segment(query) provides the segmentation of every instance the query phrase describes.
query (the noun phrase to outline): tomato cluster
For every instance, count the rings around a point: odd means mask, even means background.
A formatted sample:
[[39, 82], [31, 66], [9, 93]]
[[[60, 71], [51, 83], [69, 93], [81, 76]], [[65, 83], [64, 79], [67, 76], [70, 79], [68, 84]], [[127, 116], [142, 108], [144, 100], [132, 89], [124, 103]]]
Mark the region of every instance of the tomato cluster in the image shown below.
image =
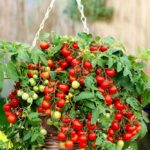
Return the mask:
[[[10, 102], [4, 105], [3, 109], [5, 110], [7, 118], [10, 123], [14, 124], [22, 112], [22, 106], [27, 105], [32, 105], [37, 111], [40, 114], [48, 116], [52, 121], [59, 121], [58, 141], [63, 142], [66, 149], [70, 149], [74, 147], [74, 144], [78, 144], [78, 147], [82, 148], [91, 147], [96, 148], [97, 131], [101, 130], [101, 125], [98, 120], [96, 123], [92, 124], [92, 115], [90, 111], [86, 113], [87, 118], [82, 118], [78, 116], [78, 115], [72, 118], [69, 112], [65, 112], [64, 108], [67, 104], [71, 103], [75, 106], [75, 111], [78, 111], [78, 103], [71, 101], [74, 91], [82, 91], [86, 90], [85, 83], [86, 78], [93, 73], [95, 82], [95, 86], [104, 99], [104, 103], [107, 108], [111, 106], [114, 110], [114, 118], [109, 127], [108, 131], [103, 131], [107, 136], [107, 140], [111, 142], [130, 141], [141, 129], [141, 125], [139, 121], [136, 117], [132, 112], [129, 105], [121, 101], [121, 96], [114, 97], [120, 89], [115, 84], [114, 78], [117, 74], [115, 69], [106, 67], [104, 68], [95, 66], [93, 68], [92, 60], [84, 58], [84, 52], [80, 51], [80, 49], [77, 42], [73, 42], [69, 43], [64, 43], [55, 58], [46, 57], [47, 65], [43, 64], [41, 61], [36, 64], [32, 63], [28, 64], [26, 69], [28, 82], [28, 88], [26, 89], [21, 85], [17, 86], [17, 87], [8, 97], [10, 100]], [[91, 45], [89, 48], [91, 54], [96, 55], [97, 53], [101, 53], [106, 52], [110, 48], [105, 45], [96, 46], [98, 45]], [[40, 45], [41, 50], [47, 54], [50, 49], [51, 45], [47, 42], [41, 42]], [[60, 79], [66, 71], [67, 73], [67, 80]], [[55, 80], [52, 76], [51, 72], [55, 73]]]

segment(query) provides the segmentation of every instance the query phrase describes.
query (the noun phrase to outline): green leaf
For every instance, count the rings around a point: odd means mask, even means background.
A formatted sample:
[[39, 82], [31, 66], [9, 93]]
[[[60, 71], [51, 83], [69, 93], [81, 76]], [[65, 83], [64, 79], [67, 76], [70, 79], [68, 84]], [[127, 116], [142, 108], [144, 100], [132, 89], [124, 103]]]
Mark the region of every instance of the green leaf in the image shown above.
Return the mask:
[[37, 133], [33, 133], [35, 134], [32, 134], [31, 142], [37, 141], [35, 140], [38, 138], [39, 134]]
[[18, 52], [18, 57], [17, 58], [22, 60], [26, 62], [30, 62], [31, 60], [27, 52], [27, 51], [19, 49]]
[[23, 136], [23, 141], [26, 141], [31, 138], [32, 134], [31, 130], [30, 130], [26, 133], [28, 134], [25, 134], [24, 138]]
[[111, 68], [113, 66], [114, 60], [110, 57], [108, 60], [108, 67]]
[[91, 109], [96, 109], [96, 107], [94, 103], [90, 101], [89, 101], [85, 103], [85, 106]]
[[40, 59], [43, 64], [46, 65], [47, 65], [47, 63], [46, 59], [44, 55], [40, 55]]
[[94, 98], [94, 96], [92, 92], [81, 92], [79, 95], [75, 96], [73, 100], [76, 101], [85, 100], [86, 99], [90, 99]]
[[126, 102], [133, 108], [138, 111], [140, 110], [140, 106], [138, 100], [137, 99], [133, 97], [128, 97], [130, 98], [127, 98]]
[[49, 36], [50, 38], [50, 33], [45, 32], [47, 33], [42, 34], [39, 39], [42, 41], [48, 40]]
[[17, 81], [18, 81], [19, 77], [17, 73], [17, 70], [14, 64], [10, 61], [6, 66], [6, 69], [8, 76], [9, 77], [14, 80]]
[[88, 78], [87, 76], [84, 82], [85, 86], [89, 89], [93, 89], [95, 86], [94, 87], [95, 81], [95, 80], [92, 76], [88, 76]]
[[75, 114], [75, 110], [73, 106], [70, 112], [70, 117], [73, 118], [74, 118]]
[[97, 109], [94, 109], [92, 112], [92, 118], [91, 122], [92, 124], [96, 123], [99, 116], [99, 113]]
[[100, 100], [104, 100], [104, 98], [102, 94], [101, 94], [99, 90], [98, 92], [97, 90], [96, 95]]
[[117, 64], [117, 72], [120, 72], [123, 68], [121, 63], [119, 61]]
[[35, 118], [38, 118], [39, 114], [36, 112], [32, 112], [28, 114], [29, 121], [30, 120], [31, 120]]
[[148, 131], [147, 126], [144, 121], [141, 121], [141, 128], [140, 137], [143, 138], [146, 134]]
[[130, 74], [131, 74], [130, 70], [126, 67], [125, 66], [123, 73], [124, 76], [126, 76]]
[[4, 71], [3, 66], [4, 65], [0, 64], [0, 89], [4, 88], [3, 87], [4, 77]]
[[57, 72], [55, 71], [50, 71], [49, 74], [50, 72], [50, 76], [52, 80], [55, 80]]

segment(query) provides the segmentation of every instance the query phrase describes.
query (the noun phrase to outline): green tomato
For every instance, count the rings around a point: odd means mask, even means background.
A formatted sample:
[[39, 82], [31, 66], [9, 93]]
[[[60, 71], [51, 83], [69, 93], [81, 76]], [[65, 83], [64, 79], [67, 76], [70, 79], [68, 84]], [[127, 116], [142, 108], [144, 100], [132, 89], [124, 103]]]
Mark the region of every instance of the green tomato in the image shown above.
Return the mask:
[[43, 128], [41, 128], [40, 131], [41, 134], [45, 136], [47, 134], [47, 130]]
[[30, 97], [29, 96], [27, 93], [23, 93], [22, 95], [22, 99], [25, 100], [26, 100]]
[[33, 89], [35, 92], [38, 92], [39, 90], [38, 86], [34, 86]]
[[122, 149], [124, 145], [124, 141], [123, 140], [119, 140], [117, 143], [117, 147], [121, 149]]
[[110, 118], [111, 114], [110, 116], [110, 113], [105, 113], [107, 114], [103, 114], [107, 117], [105, 118]]
[[27, 100], [28, 103], [31, 104], [33, 103], [33, 98], [29, 97]]
[[45, 86], [43, 85], [39, 85], [39, 91], [42, 92], [44, 91]]
[[34, 79], [38, 79], [38, 75], [34, 74], [33, 77]]
[[49, 81], [48, 80], [44, 80], [44, 83], [42, 84], [47, 85], [49, 84]]
[[35, 100], [39, 97], [38, 96], [35, 92], [32, 97], [34, 101]]
[[36, 84], [36, 83], [35, 79], [31, 78], [30, 77], [29, 82], [31, 86], [35, 86]]
[[102, 135], [106, 140], [107, 136], [104, 132]]
[[72, 84], [72, 88], [74, 89], [78, 89], [80, 87], [80, 83], [77, 81], [73, 81]]
[[47, 121], [48, 126], [49, 125], [52, 125], [53, 123], [53, 121], [49, 118]]
[[58, 111], [53, 111], [52, 114], [52, 118], [56, 120], [59, 120], [61, 117], [61, 113]]
[[23, 92], [23, 90], [18, 90], [17, 92], [17, 96], [20, 96], [18, 97], [22, 96]]

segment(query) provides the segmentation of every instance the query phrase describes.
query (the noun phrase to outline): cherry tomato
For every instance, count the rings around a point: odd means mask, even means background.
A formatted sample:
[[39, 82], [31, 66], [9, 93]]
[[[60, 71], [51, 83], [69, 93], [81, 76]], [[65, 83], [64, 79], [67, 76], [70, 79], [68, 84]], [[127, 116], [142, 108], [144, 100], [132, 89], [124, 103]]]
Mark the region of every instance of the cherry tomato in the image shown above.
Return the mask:
[[50, 78], [50, 74], [47, 72], [42, 72], [41, 75], [42, 78], [45, 79], [49, 79]]
[[57, 106], [61, 108], [64, 107], [64, 106], [66, 102], [64, 99], [60, 99], [57, 103]]
[[64, 99], [65, 97], [65, 93], [63, 92], [57, 92], [56, 94], [56, 98]]
[[96, 133], [92, 132], [88, 134], [88, 139], [92, 141], [96, 139], [97, 135], [96, 137]]
[[84, 85], [85, 79], [84, 77], [80, 77], [79, 80], [80, 85]]
[[108, 131], [108, 135], [110, 136], [114, 136], [114, 130], [111, 128], [109, 128]]
[[65, 142], [65, 148], [67, 149], [71, 149], [75, 146], [74, 145], [73, 141], [69, 140]]
[[113, 102], [111, 95], [108, 94], [104, 96], [105, 101], [107, 105], [111, 105]]
[[9, 118], [7, 118], [9, 123], [14, 124], [15, 123], [17, 119], [16, 115], [12, 114], [7, 117]]
[[39, 106], [37, 109], [37, 110], [39, 113], [43, 113], [44, 111], [44, 109], [43, 108]]
[[66, 57], [65, 60], [69, 63], [71, 63], [74, 58], [74, 57], [70, 55]]
[[116, 120], [120, 120], [124, 117], [123, 116], [121, 113], [118, 113], [114, 114], [115, 121]]
[[60, 129], [62, 132], [68, 132], [70, 129], [70, 127], [68, 126], [61, 126]]
[[8, 103], [4, 105], [3, 108], [4, 111], [10, 111], [11, 109], [11, 104]]
[[18, 107], [20, 103], [21, 102], [17, 99], [15, 98], [11, 100], [10, 105], [13, 107]]
[[105, 70], [106, 75], [110, 77], [114, 77], [116, 73], [115, 69], [111, 68], [113, 69], [109, 68]]
[[92, 63], [89, 61], [85, 61], [83, 65], [84, 68], [88, 70], [92, 69]]
[[90, 51], [95, 52], [99, 51], [98, 50], [98, 46], [91, 46], [90, 49]]
[[75, 50], [79, 49], [78, 45], [75, 41], [72, 45], [72, 46]]
[[42, 50], [45, 50], [49, 48], [49, 46], [48, 42], [43, 41], [39, 43], [41, 44], [39, 45]]
[[103, 81], [101, 84], [101, 88], [105, 89], [109, 87], [109, 81]]
[[103, 52], [104, 52], [108, 50], [108, 46], [104, 45], [103, 45], [100, 47], [100, 51]]
[[47, 94], [44, 96], [44, 100], [49, 101], [51, 100], [52, 96]]
[[74, 69], [70, 69], [69, 71], [69, 75], [74, 76], [76, 75], [74, 74], [76, 74]]
[[106, 94], [105, 93], [105, 90], [103, 88], [99, 87], [98, 88], [99, 90], [102, 95]]
[[30, 63], [30, 65], [29, 63], [27, 68], [31, 70], [32, 69], [36, 66], [35, 65]]
[[57, 136], [58, 141], [62, 141], [66, 140], [66, 136], [63, 132], [59, 132]]
[[65, 61], [64, 61], [60, 63], [60, 67], [63, 67], [61, 68], [66, 69], [68, 67], [68, 63]]
[[80, 135], [78, 139], [80, 143], [86, 143], [87, 142], [87, 138], [86, 135], [81, 135], [81, 137]]
[[71, 136], [71, 141], [75, 142], [74, 143], [78, 141], [78, 134], [75, 134]]
[[116, 94], [118, 90], [117, 91], [117, 87], [113, 85], [113, 86], [109, 88], [109, 93], [112, 94]]
[[107, 136], [107, 140], [111, 142], [112, 143], [114, 143], [114, 138], [110, 136]]
[[49, 59], [50, 60], [47, 60], [48, 65], [49, 67], [53, 67], [54, 66], [54, 62], [53, 61]]
[[97, 74], [95, 78], [98, 84], [102, 84], [100, 83], [104, 82], [105, 78], [102, 76], [98, 75]]
[[95, 71], [97, 75], [100, 75], [101, 71], [101, 69], [96, 69], [96, 71]]
[[78, 131], [82, 129], [82, 123], [77, 119], [73, 121], [72, 126], [74, 129]]
[[95, 124], [91, 124], [91, 120], [88, 120], [87, 127], [89, 130], [95, 130], [96, 128], [96, 122]]
[[114, 105], [117, 110], [123, 110], [124, 109], [124, 105], [119, 101], [116, 101]]
[[72, 66], [74, 67], [78, 65], [80, 65], [81, 61], [76, 59], [73, 59], [71, 63]]
[[120, 128], [118, 121], [113, 121], [111, 124], [111, 128], [114, 130], [119, 130]]
[[69, 85], [68, 84], [64, 84], [62, 83], [58, 85], [58, 88], [59, 90], [64, 92], [65, 93], [68, 91], [69, 87]]
[[130, 133], [125, 133], [123, 136], [124, 140], [127, 141], [131, 140], [132, 136], [132, 134]]
[[50, 105], [47, 101], [43, 100], [45, 101], [42, 101], [42, 108], [47, 109], [49, 109], [51, 105], [51, 103]]

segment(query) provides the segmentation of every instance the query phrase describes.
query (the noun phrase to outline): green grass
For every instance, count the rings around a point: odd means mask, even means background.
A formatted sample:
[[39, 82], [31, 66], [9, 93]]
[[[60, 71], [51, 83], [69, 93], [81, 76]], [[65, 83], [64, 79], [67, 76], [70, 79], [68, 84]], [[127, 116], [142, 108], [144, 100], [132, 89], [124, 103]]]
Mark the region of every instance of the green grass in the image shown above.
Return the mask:
[[8, 125], [8, 123], [7, 119], [3, 110], [4, 101], [1, 99], [0, 100], [0, 126], [4, 126]]

